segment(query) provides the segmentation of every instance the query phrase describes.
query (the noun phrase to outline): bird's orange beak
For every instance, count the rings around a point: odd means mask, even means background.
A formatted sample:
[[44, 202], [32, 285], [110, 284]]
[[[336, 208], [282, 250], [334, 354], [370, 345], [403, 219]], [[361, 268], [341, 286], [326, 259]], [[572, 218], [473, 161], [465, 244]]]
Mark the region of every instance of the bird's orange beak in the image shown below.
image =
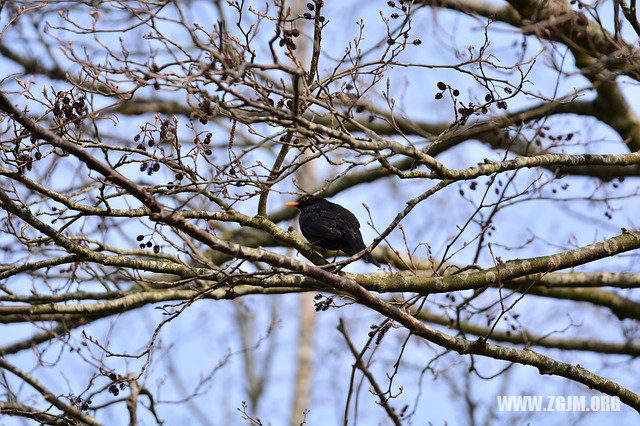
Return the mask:
[[283, 205], [290, 206], [296, 206], [300, 204], [296, 201], [291, 201], [293, 202], [287, 202]]

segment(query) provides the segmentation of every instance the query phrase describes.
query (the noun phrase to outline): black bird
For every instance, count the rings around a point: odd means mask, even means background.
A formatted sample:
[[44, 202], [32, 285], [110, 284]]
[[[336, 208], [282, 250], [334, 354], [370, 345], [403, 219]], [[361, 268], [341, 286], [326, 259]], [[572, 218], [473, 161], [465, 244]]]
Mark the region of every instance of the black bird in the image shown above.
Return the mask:
[[[288, 206], [294, 206], [300, 210], [299, 223], [302, 234], [311, 244], [329, 250], [340, 250], [350, 256], [366, 249], [360, 230], [360, 224], [353, 213], [341, 206], [319, 197], [305, 195], [296, 201], [284, 203]], [[370, 253], [365, 253], [361, 259], [380, 267], [379, 263], [374, 259]]]

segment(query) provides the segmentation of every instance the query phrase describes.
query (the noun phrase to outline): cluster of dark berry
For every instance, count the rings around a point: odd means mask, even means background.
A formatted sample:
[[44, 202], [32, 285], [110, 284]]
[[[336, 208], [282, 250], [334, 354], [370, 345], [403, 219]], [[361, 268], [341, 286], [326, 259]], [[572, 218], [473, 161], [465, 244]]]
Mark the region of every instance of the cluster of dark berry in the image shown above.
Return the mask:
[[379, 345], [387, 332], [390, 328], [392, 324], [390, 323], [392, 322], [388, 322], [381, 326], [374, 324], [370, 325], [371, 330], [368, 334], [370, 338], [371, 337], [375, 336], [377, 333], [376, 342], [375, 340], [376, 345]]
[[171, 139], [177, 142], [177, 127], [175, 121], [167, 119], [161, 121], [160, 129], [159, 134], [159, 138], [161, 142]]
[[[416, 46], [417, 46], [421, 45], [422, 41], [419, 39], [415, 39], [411, 42]], [[388, 39], [387, 42], [388, 45], [393, 45], [396, 43], [396, 39]], [[401, 36], [406, 40], [409, 38], [409, 34], [408, 32], [404, 32], [400, 34], [402, 35]], [[406, 41], [404, 42], [406, 45]]]
[[[160, 142], [167, 141], [170, 139], [177, 142], [177, 127], [174, 121], [173, 123], [168, 119], [166, 119], [161, 121], [159, 133], [159, 138]], [[138, 144], [136, 148], [141, 150], [145, 150], [146, 148], [144, 141], [140, 141], [141, 137], [140, 134], [134, 135], [134, 142], [137, 142]], [[154, 147], [156, 144], [156, 140], [151, 135], [147, 141], [147, 145], [150, 147]]]
[[[312, 3], [307, 3], [306, 6], [309, 11], [314, 11], [316, 6]], [[306, 12], [303, 14], [303, 18], [308, 19], [313, 19], [313, 17], [311, 13], [310, 12]], [[325, 17], [323, 16], [319, 16], [318, 18], [320, 22], [324, 22], [325, 21]], [[323, 0], [318, 1], [319, 7], [325, 6]]]
[[285, 45], [291, 50], [295, 50], [297, 47], [293, 39], [300, 36], [299, 30], [295, 28], [291, 30], [283, 29], [283, 35], [279, 42], [279, 46], [283, 47]]
[[[136, 142], [141, 142], [139, 143], [137, 146], [137, 149], [144, 150], [146, 149], [145, 143], [140, 141], [140, 135], [139, 134], [134, 136], [134, 141]], [[147, 142], [148, 146], [151, 147], [155, 146], [156, 143], [154, 138], [152, 136]]]
[[79, 95], [78, 99], [74, 99], [71, 91], [67, 92], [61, 91], [57, 93], [53, 111], [54, 116], [60, 123], [65, 124], [76, 120], [75, 123], [76, 128], [80, 127], [81, 122], [77, 119], [87, 113], [88, 109], [83, 95]]
[[140, 243], [139, 245], [141, 249], [147, 248], [151, 248], [153, 245], [153, 249], [154, 253], [159, 253], [160, 251], [160, 246], [156, 244], [157, 245], [154, 245], [151, 239], [145, 243], [141, 241], [143, 241], [145, 237], [143, 236], [145, 235], [138, 235], [136, 239]]
[[113, 373], [109, 373], [108, 378], [113, 382], [108, 388], [108, 392], [115, 396], [118, 396], [120, 392], [124, 390], [126, 385], [125, 386], [125, 381], [118, 375], [112, 372]]
[[199, 121], [204, 125], [208, 124], [208, 119], [213, 116], [214, 116], [214, 112], [212, 108], [211, 103], [209, 99], [204, 99], [203, 101], [199, 103], [199, 107], [202, 112], [203, 115], [200, 117]]
[[207, 133], [205, 136], [204, 140], [201, 140], [200, 137], [196, 136], [193, 141], [196, 146], [206, 155], [210, 155], [212, 154], [212, 150], [207, 147], [202, 147], [202, 144], [206, 145], [210, 145], [212, 137], [212, 133]]
[[[451, 87], [445, 84], [445, 83], [441, 81], [437, 83], [437, 86], [440, 91], [441, 92], [436, 93], [435, 98], [437, 100], [439, 100], [443, 98], [444, 91], [448, 89], [448, 88], [451, 89]], [[452, 92], [453, 96], [455, 97], [459, 96], [460, 93], [458, 89], [453, 89]]]
[[333, 296], [327, 297], [323, 300], [322, 300], [324, 296], [320, 294], [317, 294], [314, 298], [314, 305], [315, 309], [317, 312], [324, 311], [328, 310], [331, 305], [332, 305], [334, 297]]
[[[390, 14], [390, 18], [395, 20], [407, 14], [408, 9], [403, 0], [399, 0], [399, 5], [396, 5], [396, 1], [387, 1], [387, 5], [391, 8], [397, 9], [402, 12], [402, 16], [399, 12], [394, 12]], [[414, 39], [412, 42], [414, 45], [418, 46], [423, 42], [419, 39]], [[388, 39], [387, 42], [388, 45], [394, 45], [396, 41], [395, 39]], [[405, 40], [409, 37], [408, 31], [401, 34]]]
[[574, 134], [573, 133], [569, 133], [565, 135], [559, 135], [547, 134], [546, 132], [550, 131], [552, 129], [548, 126], [544, 126], [542, 127], [536, 131], [536, 136], [543, 137], [541, 138], [546, 138], [552, 141], [560, 141], [564, 138], [565, 140], [569, 141], [573, 138]]
[[[470, 116], [476, 113], [477, 108], [478, 110], [485, 115], [488, 111], [486, 104], [478, 107], [472, 103], [469, 103], [468, 106], [461, 105], [457, 111], [460, 115], [460, 119], [459, 120], [460, 124], [465, 124]], [[457, 98], [460, 94], [459, 89], [453, 89], [448, 85], [441, 81], [437, 83], [437, 88], [441, 91], [435, 94], [435, 99], [438, 100], [442, 99], [445, 91], [450, 90], [453, 97]], [[485, 96], [485, 100], [488, 104], [494, 102], [498, 109], [502, 109], [506, 110], [508, 107], [506, 100], [500, 100], [495, 102], [493, 95], [490, 93]], [[511, 93], [511, 89], [507, 87], [505, 90], [507, 93]]]
[[148, 175], [150, 176], [155, 172], [159, 171], [161, 165], [157, 162], [145, 162], [140, 165], [140, 171], [142, 172], [146, 170]]
[[460, 116], [459, 120], [460, 124], [466, 124], [467, 121], [470, 116], [474, 113], [475, 109], [473, 104], [469, 102], [469, 106], [465, 107], [464, 105], [458, 108], [458, 112]]
[[[147, 81], [154, 79], [150, 72], [145, 72], [143, 79]], [[154, 64], [151, 65], [150, 70], [154, 73], [158, 73], [159, 69], [158, 65], [154, 63]], [[155, 81], [153, 85], [155, 90], [159, 90], [160, 88], [160, 84], [156, 78]]]
[[17, 160], [18, 173], [24, 173], [25, 167], [29, 171], [31, 171], [33, 166], [34, 158], [39, 161], [42, 157], [41, 153], [37, 150], [33, 156], [29, 153], [22, 153], [18, 155]]
[[[404, 4], [404, 0], [399, 0], [400, 7], [398, 8], [404, 12], [408, 11], [407, 10], [407, 8]], [[396, 7], [396, 3], [393, 1], [388, 1], [387, 4], [389, 7], [394, 8]]]
[[[406, 13], [408, 9], [403, 0], [399, 0], [399, 5], [398, 7], [394, 1], [389, 1], [388, 0], [387, 5], [392, 8], [397, 8], [401, 11], [405, 13]], [[396, 19], [399, 17], [398, 13], [394, 13], [390, 14], [392, 19]]]
[[176, 173], [174, 182], [173, 180], [167, 183], [167, 189], [171, 190], [172, 189], [178, 185], [183, 178], [185, 176], [181, 173]]
[[78, 396], [79, 397], [74, 397], [70, 398], [71, 403], [83, 411], [87, 411], [92, 403], [92, 402], [91, 398], [86, 400]]

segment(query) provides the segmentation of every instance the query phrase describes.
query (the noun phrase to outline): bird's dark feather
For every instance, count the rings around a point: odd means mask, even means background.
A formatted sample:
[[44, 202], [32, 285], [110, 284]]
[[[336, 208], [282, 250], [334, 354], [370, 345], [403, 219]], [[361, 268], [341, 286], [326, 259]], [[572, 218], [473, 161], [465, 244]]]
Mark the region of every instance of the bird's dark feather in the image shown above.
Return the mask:
[[341, 240], [343, 235], [339, 225], [340, 221], [333, 209], [329, 210], [323, 209], [321, 205], [314, 205], [306, 208], [301, 212], [299, 219], [300, 227], [305, 238], [311, 243], [330, 250], [336, 250], [341, 248]]
[[[305, 200], [299, 207], [301, 211], [299, 218], [300, 228], [305, 238], [313, 245], [330, 250], [340, 250], [350, 256], [364, 250], [366, 247], [359, 229], [360, 225], [356, 217], [350, 211], [339, 205], [317, 197]], [[381, 265], [368, 253], [361, 258], [377, 266]]]

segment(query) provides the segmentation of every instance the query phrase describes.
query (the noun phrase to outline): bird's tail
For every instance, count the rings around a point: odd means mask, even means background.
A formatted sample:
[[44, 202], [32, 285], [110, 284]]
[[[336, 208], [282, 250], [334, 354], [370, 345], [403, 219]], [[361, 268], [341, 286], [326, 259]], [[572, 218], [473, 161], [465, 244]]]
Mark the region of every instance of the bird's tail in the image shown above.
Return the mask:
[[367, 253], [361, 258], [367, 262], [374, 264], [376, 267], [380, 268], [381, 266], [381, 264], [369, 253]]
[[[351, 256], [365, 249], [366, 247], [359, 232], [357, 234], [353, 233], [347, 233], [343, 234], [343, 236], [347, 242], [346, 247], [341, 248], [345, 253]], [[381, 267], [380, 263], [369, 253], [365, 253], [361, 259], [378, 267]]]

